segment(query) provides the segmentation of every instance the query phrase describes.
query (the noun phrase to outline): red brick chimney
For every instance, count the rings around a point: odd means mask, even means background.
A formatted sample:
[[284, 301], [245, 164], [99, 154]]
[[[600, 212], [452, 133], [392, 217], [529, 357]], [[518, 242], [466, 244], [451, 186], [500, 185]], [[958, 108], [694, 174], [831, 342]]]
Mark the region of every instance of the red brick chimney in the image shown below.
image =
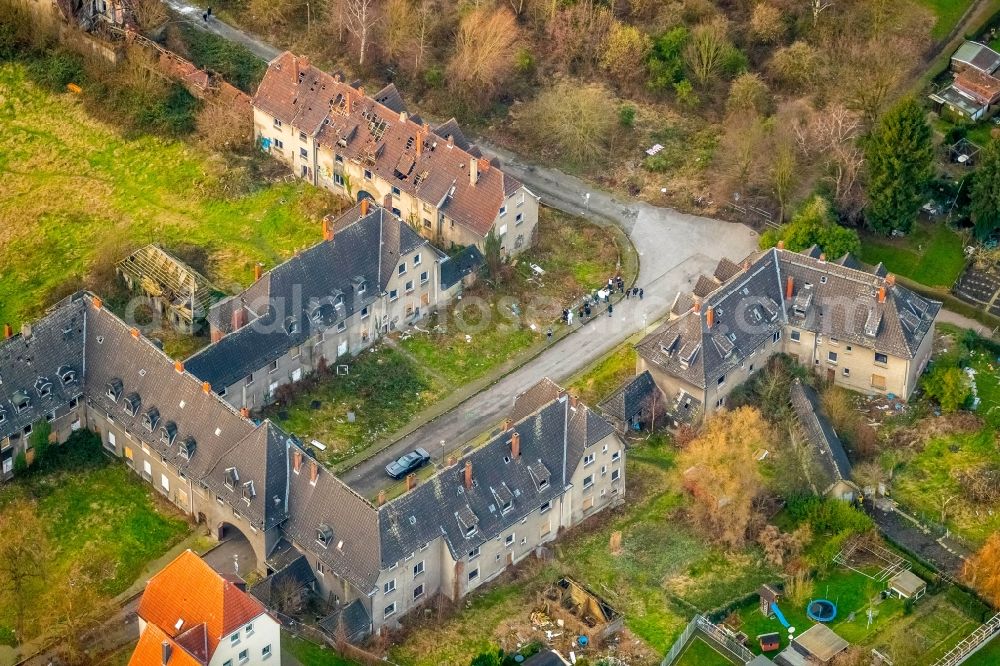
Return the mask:
[[360, 214], [362, 218], [368, 215], [369, 207], [369, 199], [366, 197], [361, 200], [360, 205]]
[[694, 297], [693, 310], [696, 313], [700, 313], [702, 305], [701, 299], [698, 297]]
[[358, 91], [361, 97], [365, 97], [366, 95], [366, 91], [364, 86], [363, 85], [358, 87]]
[[714, 314], [714, 306], [708, 306], [706, 313], [706, 321], [707, 329], [710, 330], [713, 328], [715, 315]]
[[416, 156], [419, 158], [422, 154], [423, 143], [424, 139], [424, 133], [422, 130], [418, 130], [416, 134], [415, 141]]
[[10, 339], [13, 335], [13, 331], [11, 323], [5, 323], [3, 329], [5, 339]]
[[393, 201], [392, 195], [393, 194], [389, 193], [384, 196], [383, 201], [383, 208], [387, 211], [391, 211], [393, 207], [392, 205]]
[[826, 255], [825, 253], [821, 253], [819, 257], [819, 262], [823, 263], [826, 262]]
[[232, 330], [236, 331], [243, 327], [246, 323], [246, 313], [242, 306], [240, 306], [232, 312]]
[[262, 276], [262, 264], [258, 262], [254, 264], [254, 280], [255, 282], [260, 280]]
[[130, 333], [133, 338], [138, 339], [140, 334], [139, 329], [134, 327], [130, 329]]
[[454, 455], [450, 455], [447, 460], [446, 466], [451, 467], [455, 465], [457, 461], [455, 456]]
[[511, 418], [507, 418], [503, 421], [502, 430], [504, 432], [509, 431], [513, 425], [513, 421]]
[[785, 295], [786, 300], [790, 300], [792, 298], [794, 290], [794, 279], [792, 276], [788, 276], [786, 280], [786, 284]]
[[377, 506], [380, 507], [385, 504], [387, 497], [385, 489], [378, 492], [377, 501]]
[[303, 456], [302, 452], [299, 450], [294, 450], [292, 455], [293, 471], [296, 473], [300, 472]]
[[885, 279], [885, 284], [889, 287], [893, 287], [896, 283], [896, 277], [893, 273], [888, 273]]
[[175, 371], [179, 373], [183, 373], [184, 371], [184, 364], [180, 361], [175, 361], [174, 365]]
[[94, 296], [92, 300], [93, 307], [97, 310], [101, 310], [103, 306], [103, 301], [100, 297]]
[[208, 382], [203, 382], [202, 385], [202, 389], [205, 394], [207, 394], [211, 393], [211, 384]]
[[490, 167], [490, 161], [484, 157], [480, 157], [478, 161], [478, 168], [480, 173], [484, 173], [488, 171]]
[[416, 487], [417, 483], [416, 473], [409, 473], [406, 478], [406, 488], [407, 492], [411, 491]]
[[245, 419], [249, 419], [250, 414], [250, 410], [248, 408], [244, 407], [240, 409], [240, 416]]
[[777, 243], [776, 247], [779, 249], [785, 249], [785, 243], [783, 240], [779, 240]]
[[467, 490], [471, 490], [473, 481], [472, 468], [472, 464], [471, 460], [467, 460], [465, 464], [464, 477], [464, 485]]
[[212, 326], [211, 329], [211, 342], [214, 343], [219, 342], [224, 336], [222, 331]]
[[323, 234], [323, 241], [329, 241], [333, 240], [334, 234], [332, 225], [328, 217], [324, 217], [322, 224]]
[[886, 299], [886, 288], [887, 287], [883, 286], [878, 288], [878, 303], [884, 303]]
[[520, 432], [514, 431], [511, 437], [511, 457], [514, 459], [518, 459], [520, 456]]
[[352, 95], [350, 91], [344, 92], [345, 100], [345, 112], [349, 115], [352, 111]]
[[310, 483], [314, 485], [316, 484], [319, 474], [319, 467], [317, 461], [310, 461]]

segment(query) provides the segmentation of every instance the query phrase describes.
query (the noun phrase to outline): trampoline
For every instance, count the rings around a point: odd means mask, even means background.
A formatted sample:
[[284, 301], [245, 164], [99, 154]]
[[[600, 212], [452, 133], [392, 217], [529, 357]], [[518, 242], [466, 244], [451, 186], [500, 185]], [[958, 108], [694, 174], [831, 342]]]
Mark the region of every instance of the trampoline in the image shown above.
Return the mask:
[[818, 599], [810, 602], [807, 607], [807, 614], [809, 618], [815, 621], [824, 623], [832, 621], [837, 616], [837, 607], [833, 602], [825, 599]]

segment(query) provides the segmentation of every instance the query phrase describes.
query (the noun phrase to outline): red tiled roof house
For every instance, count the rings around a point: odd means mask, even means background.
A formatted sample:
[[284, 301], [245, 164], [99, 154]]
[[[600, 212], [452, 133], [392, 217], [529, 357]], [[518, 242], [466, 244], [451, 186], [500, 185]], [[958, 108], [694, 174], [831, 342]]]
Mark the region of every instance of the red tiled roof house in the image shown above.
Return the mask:
[[149, 580], [139, 605], [140, 638], [128, 666], [222, 666], [280, 664], [280, 627], [259, 602], [211, 569], [199, 556], [188, 549]]
[[370, 197], [379, 202], [392, 202], [387, 207], [429, 239], [442, 246], [481, 246], [491, 230], [501, 237], [503, 252], [514, 255], [533, 244], [537, 226], [538, 200], [524, 185], [501, 169], [498, 161], [484, 158], [478, 148], [467, 141], [454, 119], [433, 128], [416, 116], [409, 115], [394, 84], [369, 97], [362, 86], [353, 86], [311, 65], [307, 58], [286, 52], [272, 60], [253, 100], [255, 137], [263, 149], [290, 165], [297, 177], [355, 199]]

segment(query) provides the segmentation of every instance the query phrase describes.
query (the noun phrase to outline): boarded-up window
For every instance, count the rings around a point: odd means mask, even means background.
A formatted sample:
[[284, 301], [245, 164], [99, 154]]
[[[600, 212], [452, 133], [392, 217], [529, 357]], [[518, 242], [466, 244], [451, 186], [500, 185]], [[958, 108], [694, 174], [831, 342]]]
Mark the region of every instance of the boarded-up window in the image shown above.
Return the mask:
[[541, 525], [540, 532], [540, 536], [542, 537], [546, 536], [550, 533], [551, 529], [551, 521], [546, 521]]
[[129, 460], [133, 460], [133, 452], [131, 448], [132, 447], [126, 446], [124, 448], [124, 457]]
[[886, 380], [885, 376], [873, 374], [871, 380], [871, 384], [873, 388], [881, 390], [886, 390]]
[[594, 504], [594, 500], [593, 496], [590, 496], [583, 499], [583, 508], [585, 511], [593, 508]]

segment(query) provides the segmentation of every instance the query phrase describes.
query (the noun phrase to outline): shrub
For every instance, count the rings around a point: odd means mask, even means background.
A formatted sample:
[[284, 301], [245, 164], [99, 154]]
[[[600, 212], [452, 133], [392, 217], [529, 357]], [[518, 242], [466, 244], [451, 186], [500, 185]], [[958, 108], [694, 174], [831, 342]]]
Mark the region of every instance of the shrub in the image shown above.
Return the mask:
[[56, 92], [65, 92], [68, 83], [81, 83], [84, 78], [84, 71], [81, 58], [73, 53], [60, 49], [43, 55], [29, 61], [28, 72], [31, 79], [37, 84]]
[[619, 108], [619, 122], [622, 127], [631, 128], [634, 126], [636, 115], [636, 109], [633, 105], [625, 104]]
[[923, 379], [923, 387], [927, 395], [938, 403], [943, 413], [952, 413], [963, 407], [971, 396], [972, 392], [970, 380], [963, 370], [956, 366], [944, 363], [936, 363]]

